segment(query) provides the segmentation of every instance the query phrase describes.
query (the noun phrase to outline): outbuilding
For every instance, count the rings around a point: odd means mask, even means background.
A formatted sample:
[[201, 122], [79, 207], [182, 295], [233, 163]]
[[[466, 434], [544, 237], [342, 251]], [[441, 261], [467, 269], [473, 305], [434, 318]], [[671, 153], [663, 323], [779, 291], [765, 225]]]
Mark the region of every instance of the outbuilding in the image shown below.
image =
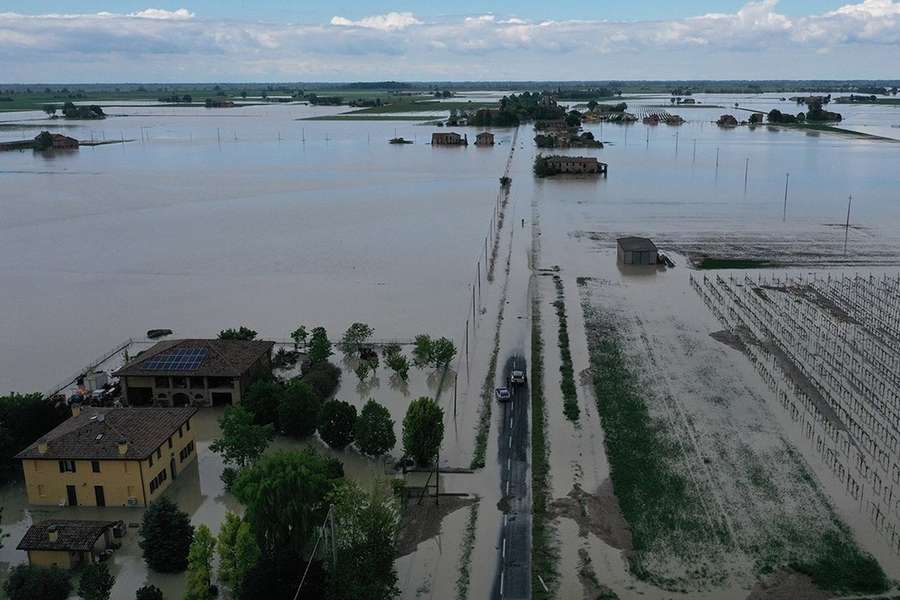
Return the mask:
[[617, 240], [617, 251], [618, 263], [626, 265], [654, 265], [658, 264], [659, 256], [658, 250], [654, 243], [650, 239], [641, 237], [624, 237]]
[[490, 146], [495, 145], [494, 134], [489, 132], [482, 132], [477, 134], [476, 139], [476, 146]]
[[72, 569], [93, 564], [101, 552], [111, 546], [112, 538], [112, 530], [117, 522], [107, 521], [50, 519], [32, 525], [18, 545], [17, 549], [27, 551], [30, 566], [57, 567], [64, 569]]

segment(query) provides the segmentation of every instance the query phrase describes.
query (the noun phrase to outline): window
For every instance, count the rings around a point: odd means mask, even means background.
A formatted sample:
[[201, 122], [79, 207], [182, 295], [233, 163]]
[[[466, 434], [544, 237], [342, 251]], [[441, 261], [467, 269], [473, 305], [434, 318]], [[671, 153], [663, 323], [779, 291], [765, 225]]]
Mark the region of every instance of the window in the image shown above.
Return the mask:
[[190, 420], [188, 419], [185, 424], [187, 432], [188, 430], [189, 432], [191, 428], [190, 425]]
[[161, 447], [159, 447], [156, 452], [157, 458], [157, 459], [161, 459]]
[[180, 461], [183, 462], [193, 453], [194, 449], [194, 441], [190, 441], [180, 452]]
[[100, 473], [101, 471], [100, 462], [95, 460], [91, 462], [92, 472], [95, 473]]
[[178, 430], [179, 438], [182, 438], [183, 436], [183, 430], [181, 426], [180, 425]]
[[160, 388], [170, 388], [168, 377], [155, 377], [155, 381], [154, 383], [155, 387]]
[[59, 460], [59, 472], [62, 473], [69, 472], [76, 473], [76, 464], [74, 460]]
[[126, 487], [127, 496], [128, 498], [132, 498], [136, 497], [135, 494], [135, 487], [130, 485]]
[[168, 439], [168, 448], [171, 449], [173, 448], [173, 444], [172, 439], [170, 436]]
[[40, 497], [45, 497], [46, 495], [46, 490], [44, 485], [40, 483], [37, 487], [38, 495]]
[[40, 470], [41, 461], [37, 460], [33, 461], [34, 469], [35, 472], [39, 472]]
[[152, 453], [149, 457], [149, 467], [152, 467], [154, 463], [153, 457]]

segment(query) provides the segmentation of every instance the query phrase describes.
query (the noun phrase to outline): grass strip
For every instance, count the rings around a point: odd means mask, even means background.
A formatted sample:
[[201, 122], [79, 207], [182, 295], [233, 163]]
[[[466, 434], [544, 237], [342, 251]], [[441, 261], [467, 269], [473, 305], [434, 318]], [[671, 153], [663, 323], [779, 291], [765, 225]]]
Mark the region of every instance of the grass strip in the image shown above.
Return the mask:
[[778, 263], [764, 259], [742, 258], [728, 258], [702, 257], [697, 260], [696, 264], [696, 268], [703, 270], [732, 269], [747, 269], [770, 268], [778, 266]]
[[456, 596], [457, 600], [467, 600], [468, 594], [470, 583], [470, 576], [471, 558], [474, 547], [476, 536], [476, 528], [480, 504], [480, 500], [477, 499], [469, 508], [469, 514], [463, 539], [459, 567], [459, 574], [456, 583]]
[[475, 440], [475, 448], [470, 465], [471, 469], [484, 468], [485, 460], [488, 437], [490, 430], [492, 412], [493, 390], [493, 384], [495, 380], [499, 352], [500, 338], [500, 333], [505, 303], [505, 293], [501, 296], [499, 313], [495, 333], [494, 344], [487, 373], [481, 390], [482, 408], [479, 416], [478, 429]]
[[[549, 484], [550, 472], [549, 456], [550, 450], [546, 435], [546, 411], [544, 395], [544, 381], [543, 346], [540, 316], [540, 301], [536, 292], [532, 300], [531, 366], [531, 404], [533, 424], [531, 434], [532, 464], [532, 597], [536, 600], [548, 600], [554, 597], [558, 581], [558, 549], [552, 519], [548, 511], [551, 501]], [[545, 593], [541, 578], [550, 591]]]
[[570, 349], [570, 341], [568, 331], [563, 282], [559, 275], [554, 275], [553, 279], [556, 289], [557, 300], [553, 303], [558, 320], [558, 345], [561, 357], [561, 364], [559, 369], [561, 374], [561, 381], [560, 385], [563, 398], [563, 412], [570, 421], [578, 422], [580, 411], [578, 404], [576, 386], [574, 376], [573, 362]]

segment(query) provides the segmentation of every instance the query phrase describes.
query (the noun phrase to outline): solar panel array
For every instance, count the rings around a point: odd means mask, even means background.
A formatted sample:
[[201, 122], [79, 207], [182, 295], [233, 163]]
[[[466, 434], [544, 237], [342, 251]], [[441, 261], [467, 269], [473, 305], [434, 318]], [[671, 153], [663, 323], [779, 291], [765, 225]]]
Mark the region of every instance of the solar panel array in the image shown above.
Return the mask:
[[149, 359], [142, 364], [141, 368], [148, 370], [167, 371], [191, 371], [199, 368], [208, 355], [208, 348], [187, 347], [185, 348], [178, 348], [172, 351], [164, 352], [157, 355]]

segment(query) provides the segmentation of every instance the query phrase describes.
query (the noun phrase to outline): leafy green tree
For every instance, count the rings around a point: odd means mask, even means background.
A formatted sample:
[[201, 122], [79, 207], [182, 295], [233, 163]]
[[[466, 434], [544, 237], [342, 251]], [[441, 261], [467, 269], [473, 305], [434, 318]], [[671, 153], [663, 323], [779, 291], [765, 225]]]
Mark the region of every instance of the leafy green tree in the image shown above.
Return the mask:
[[387, 355], [386, 363], [400, 378], [402, 381], [408, 381], [410, 364], [406, 356], [400, 353]]
[[282, 384], [270, 379], [260, 379], [251, 384], [246, 391], [242, 400], [242, 405], [253, 415], [255, 423], [262, 425], [273, 423], [277, 426], [278, 410], [283, 392]]
[[415, 344], [412, 353], [413, 359], [413, 363], [416, 367], [421, 368], [430, 364], [432, 359], [432, 341], [430, 336], [423, 334], [415, 336]]
[[365, 342], [374, 334], [374, 329], [366, 323], [354, 322], [347, 330], [341, 340], [340, 346], [343, 352], [348, 355], [353, 355], [358, 353]]
[[565, 122], [568, 127], [581, 127], [581, 115], [577, 110], [572, 110], [566, 115]]
[[47, 104], [42, 106], [42, 110], [46, 113], [49, 118], [55, 115], [57, 111], [57, 106], [52, 104]]
[[369, 362], [365, 360], [359, 360], [359, 361], [354, 371], [360, 381], [363, 382], [368, 377], [372, 370], [371, 366]]
[[446, 368], [452, 361], [456, 354], [456, 348], [452, 341], [445, 337], [442, 337], [433, 341], [431, 349], [431, 364], [436, 368]]
[[214, 596], [211, 592], [212, 560], [216, 543], [216, 539], [212, 535], [207, 525], [201, 523], [195, 531], [188, 555], [188, 564], [187, 587], [183, 600], [211, 600]]
[[394, 498], [382, 488], [377, 488], [370, 494], [362, 492], [359, 487], [351, 482], [343, 482], [329, 498], [335, 507], [335, 520], [341, 534], [337, 552], [337, 565], [331, 567], [327, 575], [327, 599], [332, 600], [352, 600], [363, 598], [370, 600], [391, 600], [399, 594], [396, 571], [394, 565], [396, 550], [395, 540], [399, 524], [399, 512]]
[[64, 403], [57, 403], [45, 400], [41, 393], [25, 394], [11, 393], [5, 396], [0, 396], [0, 475], [7, 477], [21, 472], [21, 463], [13, 458], [17, 453], [69, 418], [71, 414]]
[[341, 376], [341, 369], [329, 362], [326, 361], [313, 364], [306, 369], [301, 378], [303, 382], [311, 386], [320, 398], [327, 399], [333, 395], [339, 384]]
[[253, 415], [241, 406], [235, 406], [227, 408], [219, 421], [222, 437], [215, 440], [210, 447], [212, 451], [221, 454], [225, 463], [242, 469], [259, 459], [274, 436], [274, 429], [272, 425], [258, 425], [254, 423]]
[[242, 585], [248, 573], [260, 559], [261, 554], [254, 534], [249, 523], [242, 520], [233, 513], [228, 512], [220, 530], [217, 547], [220, 559], [219, 564], [219, 577], [232, 591], [232, 597], [241, 598]]
[[328, 338], [325, 328], [321, 327], [317, 327], [312, 329], [308, 355], [311, 363], [315, 364], [325, 362], [333, 354], [332, 345]]
[[248, 328], [242, 325], [239, 329], [235, 329], [231, 328], [220, 331], [218, 338], [221, 340], [243, 340], [247, 341], [254, 340], [258, 335], [257, 331]]
[[362, 453], [371, 456], [380, 456], [393, 449], [396, 443], [396, 437], [394, 431], [394, 422], [391, 418], [389, 410], [371, 398], [364, 406], [356, 422], [355, 431], [355, 443]]
[[104, 563], [97, 563], [86, 566], [80, 577], [78, 591], [80, 596], [85, 600], [109, 600], [111, 595], [111, 591], [116, 579], [109, 571], [108, 566]]
[[136, 600], [164, 600], [162, 591], [154, 585], [147, 585], [140, 588], [136, 592]]
[[139, 544], [143, 552], [144, 559], [152, 570], [163, 573], [175, 573], [184, 571], [188, 563], [188, 554], [193, 536], [193, 527], [187, 514], [180, 510], [169, 498], [164, 497], [152, 502], [143, 515]]
[[306, 437], [315, 433], [322, 405], [321, 399], [311, 386], [303, 381], [294, 379], [285, 386], [278, 410], [280, 427], [285, 434], [295, 437]]
[[333, 399], [323, 404], [320, 414], [318, 428], [319, 433], [323, 440], [331, 447], [337, 449], [342, 449], [352, 442], [354, 438], [354, 429], [357, 417], [357, 409], [349, 403]]
[[295, 351], [298, 350], [301, 345], [305, 345], [308, 338], [308, 333], [305, 326], [301, 325], [291, 333], [290, 336], [294, 342], [294, 347]]
[[69, 597], [72, 587], [69, 574], [56, 567], [49, 568], [22, 564], [12, 568], [4, 585], [4, 590], [9, 600], [65, 600]]
[[320, 525], [327, 511], [324, 500], [334, 487], [334, 468], [330, 462], [314, 451], [307, 449], [297, 452], [280, 451], [269, 453], [252, 466], [240, 473], [233, 487], [234, 496], [246, 507], [245, 518], [255, 533], [261, 551], [266, 555], [273, 555], [283, 551], [301, 554], [316, 526]]
[[405, 454], [413, 458], [418, 465], [427, 466], [433, 463], [442, 442], [444, 430], [443, 417], [443, 411], [434, 400], [428, 397], [421, 397], [410, 403], [403, 424], [403, 446]]

